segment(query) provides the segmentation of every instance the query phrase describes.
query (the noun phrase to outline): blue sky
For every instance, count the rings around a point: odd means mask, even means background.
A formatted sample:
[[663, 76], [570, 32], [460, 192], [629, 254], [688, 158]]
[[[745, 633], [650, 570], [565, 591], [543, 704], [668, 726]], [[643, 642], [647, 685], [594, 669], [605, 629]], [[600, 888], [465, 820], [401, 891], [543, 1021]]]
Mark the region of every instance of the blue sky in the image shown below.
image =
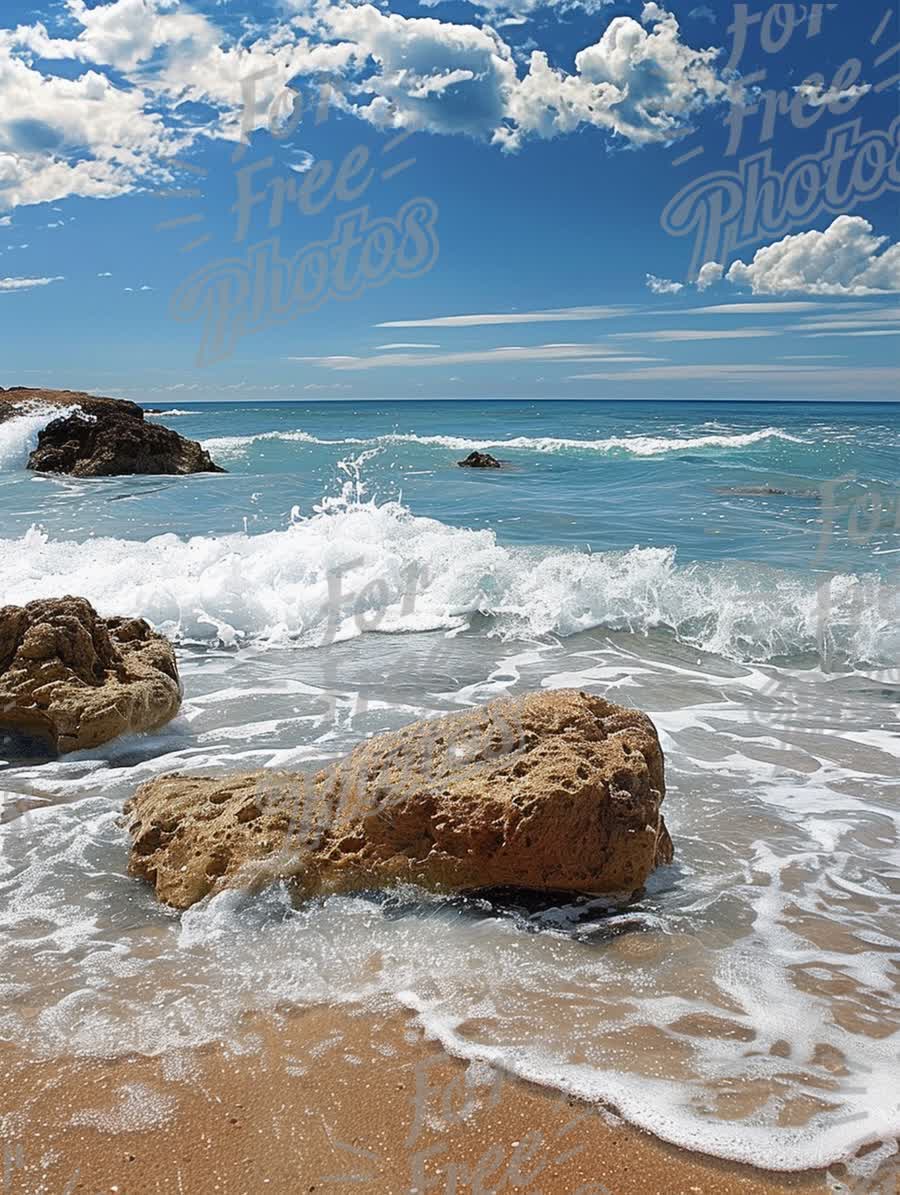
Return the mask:
[[719, 3], [559, 3], [554, 0], [360, 4], [71, 0], [35, 7], [7, 0], [0, 18], [0, 384], [86, 389], [154, 404], [188, 400], [406, 397], [896, 399], [900, 264], [897, 230], [898, 22], [889, 3], [750, 6]]

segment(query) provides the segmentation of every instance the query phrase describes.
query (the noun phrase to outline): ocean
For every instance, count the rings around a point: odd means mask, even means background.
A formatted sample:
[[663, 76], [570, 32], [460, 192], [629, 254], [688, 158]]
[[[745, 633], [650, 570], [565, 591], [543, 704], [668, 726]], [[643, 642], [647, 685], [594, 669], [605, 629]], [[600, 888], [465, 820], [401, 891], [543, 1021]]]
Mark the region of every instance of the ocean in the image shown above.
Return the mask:
[[[854, 1166], [875, 1168], [900, 1130], [898, 977], [900, 858], [897, 711], [900, 692], [900, 428], [896, 406], [869, 404], [498, 402], [190, 403], [188, 390], [158, 418], [207, 447], [226, 475], [82, 479], [30, 475], [24, 464], [49, 411], [0, 424], [0, 603], [78, 593], [107, 615], [141, 615], [176, 641], [185, 694], [181, 714], [163, 730], [47, 762], [0, 741], [0, 1034], [44, 1053], [172, 1052], [238, 1034], [246, 1013], [322, 1002], [409, 1007], [451, 1052], [607, 1105], [662, 1139], [713, 1155], [787, 1171], [832, 1165], [875, 1143]], [[285, 888], [222, 894], [178, 916], [129, 875], [121, 805], [139, 783], [163, 773], [305, 768], [344, 753], [364, 737], [499, 696], [539, 688], [577, 687], [646, 711], [657, 725], [668, 763], [665, 813], [677, 854], [630, 907], [611, 911], [596, 901], [461, 900], [408, 889], [294, 904]], [[501, 470], [459, 469], [455, 462], [477, 448], [501, 459]]]

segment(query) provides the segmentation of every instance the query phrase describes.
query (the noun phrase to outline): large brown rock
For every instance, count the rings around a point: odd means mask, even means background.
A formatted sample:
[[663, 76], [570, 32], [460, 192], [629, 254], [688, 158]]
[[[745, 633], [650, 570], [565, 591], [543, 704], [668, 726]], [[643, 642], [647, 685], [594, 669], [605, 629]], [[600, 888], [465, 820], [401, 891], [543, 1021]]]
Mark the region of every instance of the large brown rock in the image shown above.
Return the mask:
[[655, 865], [671, 861], [673, 848], [660, 813], [664, 792], [663, 757], [654, 726], [645, 715], [580, 691], [538, 692], [413, 725], [362, 743], [348, 757], [312, 775], [259, 772], [220, 779], [170, 775], [146, 783], [125, 806], [132, 840], [130, 871], [154, 884], [158, 898], [180, 909], [224, 888], [262, 885], [280, 877], [291, 881], [302, 895], [357, 890], [410, 882], [443, 892], [509, 885], [547, 891], [630, 894], [642, 886]]
[[87, 600], [69, 596], [0, 608], [0, 727], [43, 739], [59, 753], [93, 747], [126, 732], [155, 729], [172, 718], [180, 706], [181, 694], [174, 652], [170, 643], [141, 619], [101, 619]]
[[38, 472], [60, 473], [83, 477], [140, 474], [187, 474], [201, 472], [224, 472], [199, 444], [160, 424], [145, 421], [143, 408], [131, 402], [69, 391], [52, 391], [17, 387], [0, 392], [0, 422], [38, 408], [60, 407], [60, 415], [39, 433], [37, 446], [29, 457], [28, 468]]

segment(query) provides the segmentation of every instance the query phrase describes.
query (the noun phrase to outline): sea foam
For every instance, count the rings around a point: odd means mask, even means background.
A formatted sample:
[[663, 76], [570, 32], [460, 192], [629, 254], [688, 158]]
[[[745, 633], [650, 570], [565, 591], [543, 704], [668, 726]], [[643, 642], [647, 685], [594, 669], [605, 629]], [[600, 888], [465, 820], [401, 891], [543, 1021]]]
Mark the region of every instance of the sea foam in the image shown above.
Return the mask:
[[62, 410], [58, 407], [38, 404], [29, 404], [27, 408], [23, 407], [21, 414], [0, 423], [0, 473], [25, 467], [29, 454], [36, 447], [39, 433], [55, 419], [79, 409], [75, 407]]
[[468, 530], [414, 515], [399, 502], [362, 501], [348, 486], [342, 499], [327, 499], [307, 517], [297, 517], [287, 529], [260, 534], [183, 537], [168, 533], [143, 541], [99, 537], [80, 542], [53, 539], [35, 526], [20, 539], [0, 541], [0, 589], [9, 603], [70, 592], [88, 597], [102, 614], [140, 615], [174, 638], [224, 644], [293, 642], [312, 647], [370, 632], [450, 631], [466, 627], [476, 615], [488, 619], [487, 633], [505, 640], [567, 635], [600, 627], [639, 633], [668, 630], [684, 643], [736, 660], [761, 661], [811, 653], [837, 662], [872, 665], [895, 660], [900, 647], [897, 615], [899, 588], [875, 575], [841, 575], [819, 582], [815, 575], [737, 562], [679, 563], [674, 547], [634, 547], [627, 551], [599, 552], [504, 546], [491, 530]]
[[301, 430], [263, 432], [255, 435], [217, 437], [205, 440], [202, 444], [209, 452], [234, 456], [242, 455], [254, 445], [268, 441], [294, 442], [315, 445], [371, 445], [414, 444], [462, 452], [491, 448], [499, 452], [514, 451], [545, 453], [581, 452], [624, 457], [653, 457], [677, 452], [710, 449], [733, 450], [752, 446], [772, 439], [795, 443], [806, 443], [802, 439], [777, 428], [769, 427], [752, 432], [732, 434], [708, 434], [694, 437], [636, 436], [583, 439], [519, 436], [503, 440], [483, 439], [444, 435], [419, 435], [411, 433], [391, 433], [369, 438], [322, 439]]

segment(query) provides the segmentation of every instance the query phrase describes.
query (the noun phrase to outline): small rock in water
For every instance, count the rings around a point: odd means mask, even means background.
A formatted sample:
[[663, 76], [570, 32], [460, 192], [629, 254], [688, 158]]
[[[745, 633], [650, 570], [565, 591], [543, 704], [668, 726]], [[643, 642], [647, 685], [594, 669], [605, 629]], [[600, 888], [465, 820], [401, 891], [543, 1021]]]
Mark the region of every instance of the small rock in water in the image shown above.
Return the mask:
[[463, 460], [456, 462], [461, 467], [484, 468], [501, 468], [501, 462], [488, 453], [477, 451], [473, 451]]

